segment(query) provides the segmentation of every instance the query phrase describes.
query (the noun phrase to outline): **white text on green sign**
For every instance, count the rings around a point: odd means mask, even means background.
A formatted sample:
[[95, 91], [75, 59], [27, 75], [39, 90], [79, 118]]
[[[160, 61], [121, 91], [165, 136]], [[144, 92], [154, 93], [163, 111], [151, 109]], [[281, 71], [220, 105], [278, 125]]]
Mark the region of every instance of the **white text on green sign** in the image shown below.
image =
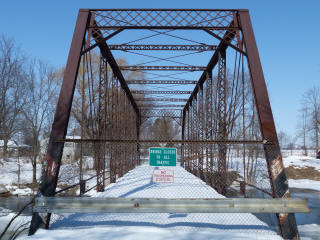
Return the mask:
[[176, 155], [177, 149], [175, 148], [161, 148], [151, 147], [153, 148], [149, 148], [149, 158], [150, 166], [176, 166], [176, 165], [177, 153]]

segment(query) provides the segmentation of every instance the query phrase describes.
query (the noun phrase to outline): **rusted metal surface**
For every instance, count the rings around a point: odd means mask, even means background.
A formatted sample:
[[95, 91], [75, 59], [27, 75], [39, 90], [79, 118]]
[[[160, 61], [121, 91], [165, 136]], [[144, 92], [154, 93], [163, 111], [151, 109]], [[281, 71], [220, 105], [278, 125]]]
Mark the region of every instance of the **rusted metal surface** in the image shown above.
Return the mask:
[[[244, 44], [246, 49], [248, 62], [256, 105], [259, 118], [260, 126], [263, 138], [266, 140], [278, 143], [275, 125], [272, 112], [262, 68], [254, 35], [252, 26], [248, 11], [239, 11], [239, 18], [242, 29]], [[284, 170], [280, 149], [278, 144], [271, 146], [264, 146], [265, 154], [269, 172], [270, 181], [274, 197], [280, 198], [284, 197], [285, 198], [290, 197], [287, 179]], [[278, 216], [279, 228], [282, 235], [285, 239], [299, 239], [299, 235], [294, 215], [293, 213], [284, 215], [279, 214]]]
[[141, 109], [146, 108], [170, 108], [174, 107], [179, 108], [181, 107], [182, 108], [185, 106], [183, 105], [178, 105], [174, 104], [166, 105], [160, 105], [144, 104], [140, 104], [139, 106]]
[[[41, 181], [39, 185], [38, 195], [43, 196], [53, 196], [56, 188], [61, 160], [64, 144], [63, 142], [55, 142], [55, 139], [64, 139], [66, 135], [75, 86], [78, 73], [78, 69], [80, 61], [80, 54], [84, 44], [84, 39], [86, 30], [90, 17], [89, 11], [85, 10], [79, 12], [74, 32], [66, 68], [60, 93], [55, 115], [49, 140], [48, 148], [46, 156], [46, 169], [42, 172]], [[37, 229], [41, 227], [45, 227], [48, 228], [50, 220], [50, 215], [47, 215], [43, 220], [38, 213], [33, 213], [32, 219], [29, 231], [29, 235], [34, 234]]]
[[[220, 52], [219, 51], [218, 70], [217, 88], [218, 90], [218, 110], [217, 114], [218, 124], [217, 139], [222, 141], [227, 138], [227, 128], [226, 124], [227, 114], [227, 97], [226, 68], [226, 54], [225, 50]], [[218, 158], [218, 180], [219, 178], [217, 189], [220, 194], [225, 195], [226, 193], [226, 186], [227, 162], [226, 164], [227, 158], [227, 148], [225, 144], [218, 144], [218, 150], [219, 154]]]
[[[228, 24], [231, 19], [232, 21], [232, 12], [236, 10], [224, 10], [202, 9], [195, 10], [187, 9], [112, 9], [92, 9], [95, 13], [97, 17], [97, 21], [100, 28], [123, 28], [154, 29], [171, 29], [169, 28], [178, 29], [200, 29], [204, 28], [215, 29], [225, 29], [229, 28]], [[135, 24], [128, 23], [128, 18], [135, 19]], [[180, 18], [179, 23], [174, 19]]]
[[[113, 73], [117, 78], [120, 83], [122, 88], [125, 92], [128, 98], [131, 103], [137, 114], [139, 114], [139, 110], [132, 95], [128, 86], [120, 70], [120, 68], [117, 63], [107, 45], [104, 41], [103, 43], [99, 44], [99, 46], [101, 53], [106, 60], [107, 58], [107, 60], [109, 64], [112, 69]], [[103, 36], [99, 30], [95, 30], [97, 31], [94, 31], [93, 37], [98, 44], [103, 38]]]
[[134, 91], [130, 91], [134, 94], [173, 94], [171, 95], [180, 94], [190, 94], [193, 92], [189, 91], [161, 91], [145, 90], [132, 90]]
[[115, 31], [106, 37], [105, 37], [101, 39], [97, 42], [94, 44], [90, 46], [89, 45], [85, 47], [87, 48], [84, 49], [84, 51], [82, 51], [82, 54], [86, 54], [85, 53], [90, 51], [101, 44], [105, 43], [106, 41], [116, 35], [124, 30], [125, 29], [120, 29], [116, 31]]
[[121, 71], [122, 70], [135, 71], [202, 71], [206, 70], [206, 67], [200, 66], [146, 66], [137, 65], [133, 66], [120, 66]]
[[177, 84], [181, 85], [188, 84], [197, 84], [197, 81], [187, 80], [127, 80], [127, 83], [130, 84]]
[[193, 99], [197, 95], [199, 87], [205, 82], [207, 75], [207, 71], [212, 71], [212, 70], [216, 65], [218, 62], [219, 56], [219, 52], [226, 50], [228, 46], [228, 43], [232, 41], [235, 35], [235, 32], [228, 32], [228, 30], [223, 38], [223, 39], [218, 46], [217, 49], [210, 60], [206, 68], [206, 71], [204, 71], [199, 80], [197, 85], [194, 89], [184, 109], [184, 111], [189, 107]]
[[189, 99], [173, 98], [140, 98], [142, 99], [137, 98], [136, 100], [137, 102], [141, 101], [150, 102], [157, 101], [155, 102], [159, 101], [172, 102], [185, 102]]
[[[182, 140], [162, 139], [157, 140], [147, 139], [139, 139], [141, 140], [133, 139], [99, 139], [93, 138], [95, 139], [59, 139], [55, 141], [58, 142], [109, 142], [130, 143], [192, 143], [196, 144], [197, 143], [201, 144], [206, 143], [212, 143], [217, 144], [221, 143], [228, 144], [261, 144], [264, 142], [262, 141], [258, 141], [238, 140], [227, 140], [229, 139], [221, 140], [202, 140], [198, 139], [192, 140]], [[267, 144], [272, 146], [272, 143]]]
[[156, 50], [167, 51], [211, 51], [216, 50], [216, 46], [214, 45], [141, 45], [143, 44], [137, 45], [133, 45], [128, 44], [124, 45], [109, 45], [110, 50], [121, 50], [125, 51], [132, 50], [145, 50], [152, 51]]

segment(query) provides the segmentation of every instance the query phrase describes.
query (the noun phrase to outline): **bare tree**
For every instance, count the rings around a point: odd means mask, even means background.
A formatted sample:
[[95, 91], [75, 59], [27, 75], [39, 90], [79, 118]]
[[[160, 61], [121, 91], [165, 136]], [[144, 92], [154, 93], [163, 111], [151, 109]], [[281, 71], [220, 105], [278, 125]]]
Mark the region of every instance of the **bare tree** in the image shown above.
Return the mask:
[[4, 140], [3, 152], [3, 156], [6, 160], [7, 154], [7, 148], [9, 139], [13, 137], [13, 135], [19, 131], [19, 115], [21, 112], [23, 104], [23, 100], [22, 96], [24, 84], [23, 70], [24, 56], [22, 55], [20, 50], [12, 39], [8, 39], [3, 34], [0, 38], [0, 139]]
[[307, 138], [309, 130], [308, 123], [308, 108], [304, 106], [298, 111], [300, 112], [299, 116], [298, 131], [298, 137], [302, 139], [302, 148], [304, 151], [304, 155], [306, 156], [308, 155], [307, 148]]
[[285, 133], [285, 132], [281, 130], [282, 131], [279, 131], [277, 135], [278, 135], [278, 139], [279, 143], [281, 149], [285, 149], [288, 143], [289, 139], [287, 133]]
[[57, 85], [55, 84], [54, 77], [55, 79], [54, 71], [49, 67], [47, 63], [38, 60], [34, 60], [30, 65], [28, 72], [27, 79], [27, 83], [25, 86], [25, 90], [28, 94], [25, 94], [25, 101], [26, 103], [23, 110], [23, 114], [25, 119], [25, 129], [29, 134], [30, 144], [32, 148], [32, 154], [31, 154], [33, 170], [33, 183], [36, 183], [36, 173], [37, 159], [40, 149], [40, 140], [41, 136], [44, 132], [45, 127], [50, 125], [49, 121], [52, 120], [52, 116], [54, 112], [54, 110], [56, 95], [55, 97]]
[[[164, 117], [160, 117], [155, 120], [151, 129], [153, 139], [157, 139], [162, 140], [160, 139], [170, 140], [176, 140], [179, 134], [179, 128], [175, 122], [171, 119]], [[172, 146], [173, 145], [169, 143], [165, 144], [168, 146]]]
[[307, 108], [308, 116], [308, 125], [313, 138], [313, 139], [310, 141], [315, 143], [314, 147], [315, 145], [316, 154], [319, 150], [319, 141], [320, 121], [320, 87], [315, 86], [306, 91], [303, 95], [303, 97], [302, 104]]

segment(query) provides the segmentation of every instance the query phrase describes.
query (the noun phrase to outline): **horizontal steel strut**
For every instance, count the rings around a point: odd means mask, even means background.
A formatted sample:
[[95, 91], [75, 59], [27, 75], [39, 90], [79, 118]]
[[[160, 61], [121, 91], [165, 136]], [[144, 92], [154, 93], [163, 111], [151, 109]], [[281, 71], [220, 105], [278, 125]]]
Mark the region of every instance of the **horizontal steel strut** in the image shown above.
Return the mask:
[[147, 44], [135, 45], [131, 45], [127, 44], [129, 45], [108, 45], [111, 51], [112, 50], [121, 50], [125, 51], [130, 50], [160, 50], [179, 51], [209, 51], [216, 50], [217, 46], [215, 45], [154, 45], [150, 44], [146, 45]]
[[169, 116], [155, 115], [143, 115], [140, 117], [145, 118], [159, 118], [163, 117], [175, 119], [177, 118], [178, 119], [182, 119], [182, 117], [178, 116]]
[[197, 84], [198, 81], [188, 80], [126, 80], [127, 84]]
[[151, 91], [147, 90], [132, 90], [131, 93], [134, 94], [190, 94], [193, 92], [191, 91], [155, 91], [149, 90]]
[[147, 104], [149, 105], [145, 104], [147, 105], [138, 105], [139, 108], [145, 108], [143, 107], [150, 108], [163, 108], [170, 107], [168, 108], [175, 107], [179, 108], [180, 107], [182, 108], [186, 105], [176, 105], [172, 104], [168, 105], [157, 105]]
[[135, 99], [136, 102], [143, 101], [147, 102], [150, 101], [158, 101], [173, 102], [185, 102], [189, 99], [172, 98], [141, 98], [139, 99]]
[[35, 200], [34, 212], [50, 213], [74, 213], [78, 212], [93, 213], [99, 212], [116, 213], [280, 213], [292, 213], [294, 212], [307, 213], [311, 210], [308, 208], [306, 199], [274, 199], [244, 198], [222, 198], [200, 199], [164, 199], [142, 198], [100, 198], [66, 197], [37, 197]]
[[147, 66], [133, 65], [131, 66], [120, 66], [120, 70], [140, 71], [144, 71], [148, 70], [155, 71], [205, 71], [207, 68], [203, 66]]
[[[150, 140], [152, 139], [147, 140], [127, 139], [59, 139], [54, 142], [109, 142], [130, 143], [192, 143], [190, 144], [197, 143], [202, 144], [206, 143], [211, 144], [217, 144], [221, 143], [228, 144], [260, 144], [269, 145], [273, 145], [276, 143], [271, 142], [267, 142], [264, 140], [212, 140], [169, 140], [171, 139], [163, 140]], [[172, 116], [167, 116], [170, 117]]]

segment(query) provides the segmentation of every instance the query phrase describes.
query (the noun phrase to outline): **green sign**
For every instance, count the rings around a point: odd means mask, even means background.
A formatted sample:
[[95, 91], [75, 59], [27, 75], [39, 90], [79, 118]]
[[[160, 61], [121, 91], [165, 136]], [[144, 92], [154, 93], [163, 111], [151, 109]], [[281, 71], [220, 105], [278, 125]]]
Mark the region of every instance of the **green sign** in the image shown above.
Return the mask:
[[175, 148], [163, 148], [151, 147], [153, 148], [149, 148], [149, 158], [150, 166], [176, 166], [177, 154], [177, 149]]

